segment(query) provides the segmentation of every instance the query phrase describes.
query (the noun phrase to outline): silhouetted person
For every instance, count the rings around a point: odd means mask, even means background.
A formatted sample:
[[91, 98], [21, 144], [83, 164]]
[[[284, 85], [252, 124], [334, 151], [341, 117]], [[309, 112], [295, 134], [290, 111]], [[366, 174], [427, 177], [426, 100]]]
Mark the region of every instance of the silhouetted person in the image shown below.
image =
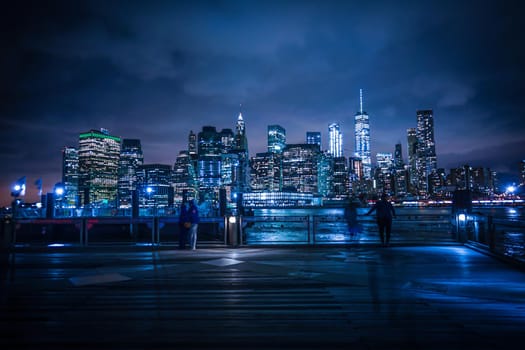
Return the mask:
[[346, 219], [349, 234], [352, 236], [358, 233], [359, 231], [359, 227], [357, 219], [357, 210], [358, 204], [355, 200], [351, 199], [349, 203], [345, 208], [344, 213], [345, 221]]
[[[388, 246], [390, 241], [392, 222], [392, 218], [395, 217], [395, 213], [394, 209], [392, 205], [388, 200], [386, 194], [382, 194], [381, 199], [375, 203], [366, 215], [370, 214], [374, 211], [376, 211], [376, 218], [381, 241], [383, 246]], [[386, 232], [386, 238], [385, 235], [385, 230]]]
[[189, 219], [191, 226], [189, 230], [190, 240], [191, 249], [194, 250], [196, 249], [197, 236], [197, 232], [199, 221], [199, 216], [198, 209], [195, 204], [194, 200], [191, 200], [190, 203], [189, 212], [188, 210]]
[[189, 229], [191, 226], [189, 215], [188, 210], [189, 212], [188, 204], [184, 200], [181, 204], [180, 208], [179, 219], [179, 249], [185, 249], [187, 239], [188, 235]]

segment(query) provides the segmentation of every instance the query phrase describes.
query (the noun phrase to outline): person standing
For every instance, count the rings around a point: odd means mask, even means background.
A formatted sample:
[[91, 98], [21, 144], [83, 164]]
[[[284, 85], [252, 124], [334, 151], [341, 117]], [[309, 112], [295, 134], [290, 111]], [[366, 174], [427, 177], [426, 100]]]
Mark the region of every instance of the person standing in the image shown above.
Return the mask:
[[186, 201], [182, 201], [180, 208], [179, 219], [179, 249], [185, 249], [186, 244], [188, 235], [189, 229], [191, 226], [189, 218], [189, 210], [188, 205]]
[[347, 223], [348, 232], [352, 237], [360, 231], [359, 229], [359, 225], [357, 219], [357, 210], [358, 204], [355, 199], [351, 198], [348, 204], [345, 208], [344, 212], [344, 216]]
[[[371, 214], [374, 211], [376, 211], [376, 218], [380, 236], [381, 241], [383, 246], [389, 246], [390, 236], [391, 236], [392, 218], [396, 216], [395, 211], [392, 205], [388, 200], [387, 195], [383, 193], [380, 200], [375, 203], [372, 207], [366, 214], [367, 215]], [[385, 230], [386, 232], [386, 238], [385, 235]]]
[[189, 229], [190, 241], [191, 249], [194, 250], [196, 249], [197, 236], [197, 232], [199, 221], [199, 216], [198, 209], [196, 205], [194, 200], [191, 200], [189, 209], [188, 214], [190, 224], [191, 222], [191, 226]]

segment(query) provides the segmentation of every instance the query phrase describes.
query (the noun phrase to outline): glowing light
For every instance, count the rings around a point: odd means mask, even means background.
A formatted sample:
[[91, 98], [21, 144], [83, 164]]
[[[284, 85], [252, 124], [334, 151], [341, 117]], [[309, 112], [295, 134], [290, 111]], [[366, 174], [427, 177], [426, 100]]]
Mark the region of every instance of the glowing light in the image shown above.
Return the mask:
[[516, 190], [515, 186], [511, 186], [513, 185], [507, 187], [507, 192], [512, 193]]
[[148, 186], [146, 189], [146, 192], [149, 194], [151, 194], [153, 191], [152, 187]]
[[465, 221], [466, 219], [466, 215], [464, 214], [460, 214], [459, 213], [458, 218], [460, 221]]
[[236, 223], [236, 217], [234, 216], [230, 216], [228, 220], [228, 222], [232, 224]]

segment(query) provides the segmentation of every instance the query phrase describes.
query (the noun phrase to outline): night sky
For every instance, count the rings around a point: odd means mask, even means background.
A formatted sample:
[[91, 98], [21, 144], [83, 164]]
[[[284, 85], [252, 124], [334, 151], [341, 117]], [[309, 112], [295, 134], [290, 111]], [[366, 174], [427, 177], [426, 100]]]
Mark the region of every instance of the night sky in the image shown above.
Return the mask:
[[78, 146], [78, 133], [106, 127], [115, 136], [141, 139], [146, 163], [173, 164], [179, 151], [186, 148], [188, 131], [199, 132], [204, 125], [234, 129], [241, 103], [251, 155], [266, 151], [266, 129], [268, 124], [279, 124], [287, 130], [287, 143], [304, 143], [306, 131], [322, 131], [323, 149], [327, 149], [328, 123], [340, 122], [346, 157], [354, 153], [353, 118], [359, 107], [359, 88], [364, 90], [364, 108], [370, 116], [373, 160], [376, 152], [393, 152], [395, 143], [402, 143], [406, 162], [406, 128], [416, 127], [416, 109], [433, 109], [438, 166], [448, 169], [466, 164], [494, 168], [506, 178], [518, 180], [519, 162], [525, 158], [524, 73], [525, 31], [522, 19], [524, 5], [517, 1], [253, 1], [74, 1], [18, 1], [2, 5], [0, 17], [1, 34], [0, 77], [0, 205], [10, 202], [10, 185], [21, 176], [27, 176], [27, 201], [35, 200], [34, 180], [42, 177], [45, 192], [61, 179], [61, 151], [64, 146]]

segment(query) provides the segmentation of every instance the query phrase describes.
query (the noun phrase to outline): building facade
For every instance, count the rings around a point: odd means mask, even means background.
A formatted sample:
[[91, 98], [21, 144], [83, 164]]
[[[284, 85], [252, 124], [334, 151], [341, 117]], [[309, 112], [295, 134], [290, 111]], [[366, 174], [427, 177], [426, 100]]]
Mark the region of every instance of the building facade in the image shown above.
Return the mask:
[[139, 166], [143, 164], [144, 159], [140, 140], [136, 139], [123, 139], [122, 141], [119, 164], [118, 179], [118, 201], [119, 207], [128, 208], [132, 206], [132, 199], [133, 193], [136, 189], [137, 179], [137, 170]]
[[335, 158], [343, 156], [343, 136], [340, 129], [340, 125], [337, 123], [331, 123], [328, 128], [329, 136], [329, 154]]
[[106, 129], [99, 130], [92, 130], [79, 134], [79, 195], [81, 204], [102, 207], [117, 207], [118, 172], [122, 138], [110, 135]]
[[79, 185], [79, 162], [78, 149], [71, 147], [65, 147], [62, 151], [62, 183], [63, 183], [65, 192], [63, 201], [62, 202], [64, 206], [76, 207], [79, 203], [78, 193]]
[[267, 149], [268, 153], [272, 153], [281, 154], [286, 146], [286, 130], [279, 125], [268, 125], [267, 132]]
[[362, 89], [360, 89], [360, 107], [359, 112], [354, 116], [355, 124], [355, 155], [360, 158], [361, 158], [363, 170], [363, 175], [364, 179], [370, 179], [372, 171], [371, 155], [370, 142], [370, 128], [369, 117], [367, 113], [363, 110], [363, 104]]
[[432, 110], [419, 110], [416, 112], [417, 116], [417, 126], [416, 130], [417, 142], [416, 160], [417, 174], [417, 182], [418, 194], [425, 197], [431, 194], [431, 189], [429, 185], [429, 178], [437, 169], [437, 161], [434, 136], [434, 118]]

